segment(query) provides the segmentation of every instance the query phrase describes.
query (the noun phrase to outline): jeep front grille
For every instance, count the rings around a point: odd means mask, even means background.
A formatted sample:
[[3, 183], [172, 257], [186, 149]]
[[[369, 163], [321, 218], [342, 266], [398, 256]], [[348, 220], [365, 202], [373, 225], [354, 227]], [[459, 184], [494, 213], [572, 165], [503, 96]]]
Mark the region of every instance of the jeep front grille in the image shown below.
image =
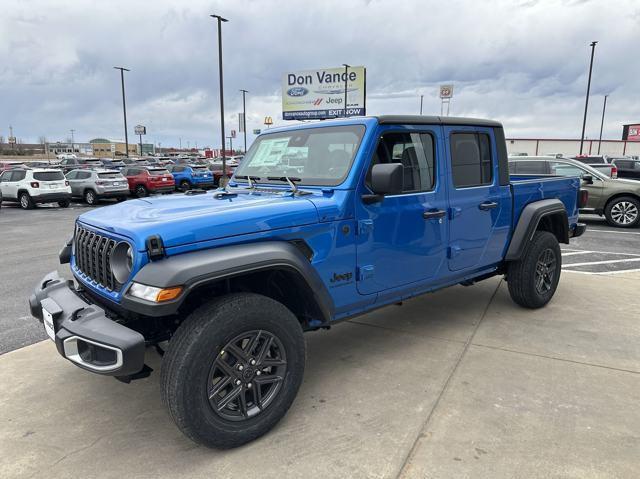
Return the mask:
[[119, 291], [122, 285], [117, 282], [111, 269], [110, 260], [111, 253], [118, 242], [114, 240], [79, 226], [77, 226], [74, 239], [75, 245], [75, 264], [78, 269], [91, 280], [112, 291]]

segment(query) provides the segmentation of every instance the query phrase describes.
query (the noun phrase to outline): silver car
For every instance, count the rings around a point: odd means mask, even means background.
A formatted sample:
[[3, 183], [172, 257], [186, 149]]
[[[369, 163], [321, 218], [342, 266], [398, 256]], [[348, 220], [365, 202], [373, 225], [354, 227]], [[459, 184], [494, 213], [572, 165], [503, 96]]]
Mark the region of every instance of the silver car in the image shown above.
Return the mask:
[[107, 198], [116, 198], [119, 202], [124, 200], [130, 195], [128, 181], [120, 172], [114, 170], [98, 169], [93, 170], [81, 169], [77, 169], [69, 172], [66, 176], [72, 190], [72, 196], [83, 198], [87, 204], [92, 205], [96, 204], [100, 199]]

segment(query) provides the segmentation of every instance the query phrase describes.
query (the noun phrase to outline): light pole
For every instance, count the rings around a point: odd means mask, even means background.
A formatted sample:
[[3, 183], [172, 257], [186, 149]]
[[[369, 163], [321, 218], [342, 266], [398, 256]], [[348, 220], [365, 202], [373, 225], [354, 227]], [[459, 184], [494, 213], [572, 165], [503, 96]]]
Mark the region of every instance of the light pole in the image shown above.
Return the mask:
[[114, 69], [120, 70], [121, 76], [122, 97], [123, 105], [124, 124], [125, 140], [125, 154], [127, 158], [129, 157], [128, 142], [127, 124], [126, 111], [125, 90], [124, 81], [124, 71], [130, 71], [129, 69], [122, 67], [114, 67]]
[[219, 74], [220, 105], [221, 125], [222, 162], [222, 179], [225, 184], [227, 180], [226, 169], [225, 139], [224, 116], [223, 80], [222, 48], [222, 36], [221, 32], [222, 22], [228, 22], [228, 20], [218, 15], [209, 15], [217, 20], [218, 46]]
[[247, 146], [247, 142], [246, 137], [247, 139], [246, 124], [246, 107], [245, 96], [248, 91], [243, 89], [241, 89], [243, 101], [243, 123], [244, 145], [244, 152], [246, 155]]
[[348, 69], [351, 66], [345, 63], [343, 65], [345, 68], [345, 79], [344, 106], [344, 116], [346, 119], [347, 115], [347, 98], [348, 78]]
[[[232, 136], [228, 136], [230, 137], [226, 137], [229, 139], [230, 145], [230, 150], [232, 156], [233, 154], [233, 150], [232, 141], [233, 137]], [[226, 144], [225, 145], [226, 147]], [[224, 165], [223, 166], [224, 168]]]
[[593, 63], [595, 48], [597, 41], [592, 41], [590, 45], [591, 47], [591, 53], [589, 69], [587, 89], [585, 103], [582, 131], [581, 135], [580, 150], [580, 156], [583, 152], [583, 147], [587, 116], [588, 104], [589, 97], [592, 72]]
[[73, 129], [70, 130], [71, 134], [71, 146], [72, 154], [74, 154], [75, 153], [74, 148], [74, 134], [75, 130]]
[[601, 125], [600, 130], [598, 148], [598, 155], [600, 154], [602, 135], [603, 131], [603, 127], [605, 115], [607, 100], [607, 99], [609, 95], [605, 95], [604, 98], [603, 108], [602, 113]]
[[420, 95], [420, 115], [424, 114], [423, 113], [423, 95]]

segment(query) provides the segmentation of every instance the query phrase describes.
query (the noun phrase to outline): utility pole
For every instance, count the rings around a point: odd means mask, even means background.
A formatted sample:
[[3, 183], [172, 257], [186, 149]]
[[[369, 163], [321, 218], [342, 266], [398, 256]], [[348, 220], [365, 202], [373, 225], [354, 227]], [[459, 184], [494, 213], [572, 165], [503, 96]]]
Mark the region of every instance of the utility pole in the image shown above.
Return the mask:
[[[230, 137], [226, 137], [229, 139], [230, 145], [230, 150], [232, 157], [233, 155], [233, 148], [232, 141], [233, 137], [232, 136], [228, 136]], [[225, 146], [226, 148], [226, 143]]]
[[591, 47], [591, 53], [589, 69], [587, 89], [585, 103], [582, 131], [581, 135], [580, 150], [580, 156], [583, 152], [583, 147], [587, 116], [588, 106], [592, 73], [593, 61], [594, 57], [595, 47], [598, 42], [593, 40], [590, 45]]
[[425, 95], [420, 95], [420, 115], [424, 114], [423, 113], [423, 96]]
[[348, 68], [351, 66], [345, 63], [343, 65], [345, 68], [345, 75], [344, 90], [345, 88], [344, 95], [344, 116], [346, 119], [347, 115], [347, 99], [348, 79]]
[[72, 154], [75, 153], [74, 148], [74, 134], [75, 130], [73, 129], [70, 130], [71, 136], [71, 146]]
[[246, 101], [245, 96], [248, 91], [243, 89], [241, 89], [243, 101], [243, 123], [244, 145], [244, 152], [246, 155], [247, 148], [247, 144], [246, 113]]
[[122, 67], [114, 67], [114, 69], [120, 70], [121, 76], [122, 97], [123, 105], [124, 126], [125, 138], [125, 154], [127, 158], [129, 157], [128, 140], [127, 124], [126, 111], [125, 88], [124, 83], [124, 71], [130, 71], [129, 69]]
[[603, 108], [602, 113], [601, 125], [600, 130], [598, 148], [598, 155], [600, 154], [602, 137], [605, 114], [606, 109], [607, 99], [609, 95], [605, 95], [604, 98]]
[[222, 39], [221, 28], [223, 22], [228, 22], [228, 20], [218, 15], [209, 15], [217, 20], [218, 45], [219, 75], [219, 87], [220, 105], [221, 127], [222, 160], [222, 180], [226, 186], [227, 178], [225, 146], [226, 145], [225, 138], [224, 115], [223, 78], [222, 46]]

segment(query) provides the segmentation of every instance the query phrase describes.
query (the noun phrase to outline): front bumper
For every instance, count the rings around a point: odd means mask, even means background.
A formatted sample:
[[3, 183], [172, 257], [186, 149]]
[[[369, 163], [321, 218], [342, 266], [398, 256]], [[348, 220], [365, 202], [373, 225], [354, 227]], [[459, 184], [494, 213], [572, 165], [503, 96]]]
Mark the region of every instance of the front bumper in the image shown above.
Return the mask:
[[[53, 271], [42, 279], [29, 299], [31, 314], [46, 326], [45, 331], [50, 328], [48, 334], [52, 335], [59, 353], [64, 357], [82, 368], [95, 373], [112, 376], [130, 376], [142, 371], [144, 367], [145, 339], [141, 334], [107, 317], [105, 310], [94, 304], [90, 303], [79, 295], [72, 282], [60, 277], [57, 271]], [[48, 312], [46, 319], [43, 308]]]
[[32, 195], [31, 198], [33, 202], [38, 204], [43, 203], [56, 202], [60, 201], [71, 200], [71, 192], [56, 192], [54, 193], [49, 193], [37, 195]]

